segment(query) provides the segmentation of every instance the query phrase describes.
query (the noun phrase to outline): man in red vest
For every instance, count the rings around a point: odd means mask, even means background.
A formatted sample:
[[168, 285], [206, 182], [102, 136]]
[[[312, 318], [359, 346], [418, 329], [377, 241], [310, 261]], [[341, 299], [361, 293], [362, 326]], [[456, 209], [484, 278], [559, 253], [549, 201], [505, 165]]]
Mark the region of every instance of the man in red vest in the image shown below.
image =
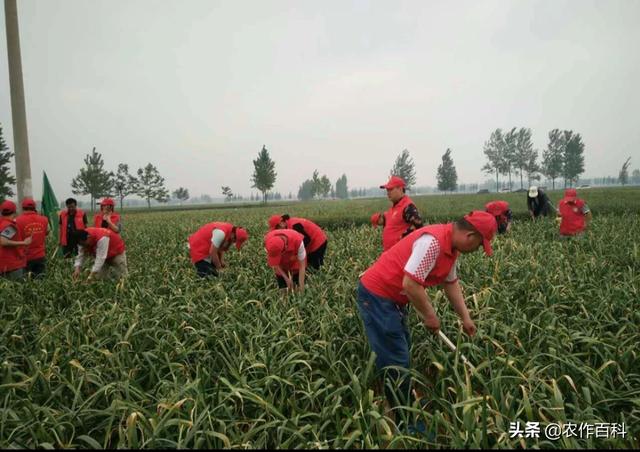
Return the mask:
[[581, 236], [587, 228], [592, 216], [591, 212], [585, 201], [577, 197], [577, 193], [576, 189], [570, 188], [565, 190], [565, 195], [558, 205], [558, 215], [561, 219], [560, 226], [560, 234], [562, 238], [566, 238], [576, 236]]
[[[470, 253], [482, 246], [489, 257], [493, 253], [490, 244], [497, 230], [495, 218], [487, 212], [474, 211], [454, 223], [429, 225], [414, 231], [389, 250], [383, 253], [361, 278], [358, 289], [358, 306], [370, 346], [376, 354], [376, 364], [379, 371], [391, 366], [410, 369], [410, 338], [407, 319], [407, 304], [411, 303], [423, 318], [423, 322], [430, 331], [437, 333], [440, 328], [440, 323], [425, 288], [430, 286], [443, 285], [445, 294], [463, 323], [463, 330], [472, 337], [476, 332], [476, 327], [467, 309], [457, 276], [456, 263], [460, 253]], [[391, 391], [385, 383], [386, 396], [392, 405], [402, 404], [411, 405], [408, 372], [387, 369], [384, 377], [388, 380], [400, 380], [399, 391]]]
[[230, 223], [220, 222], [212, 222], [203, 226], [188, 238], [188, 244], [191, 260], [196, 269], [198, 276], [203, 277], [218, 276], [218, 271], [227, 266], [222, 257], [228, 250], [234, 242], [238, 251], [248, 239], [248, 233], [244, 228], [236, 226]]
[[289, 229], [282, 229], [280, 230], [272, 230], [265, 235], [264, 242], [268, 257], [267, 262], [270, 267], [274, 270], [279, 288], [285, 290], [294, 290], [296, 281], [300, 292], [304, 291], [306, 267], [306, 257], [307, 255], [304, 243], [304, 236], [296, 231]]
[[379, 187], [387, 190], [388, 199], [392, 202], [392, 206], [383, 214], [374, 214], [371, 219], [373, 226], [382, 225], [383, 229], [383, 251], [387, 251], [401, 239], [415, 230], [423, 226], [423, 221], [414, 203], [406, 193], [406, 184], [402, 178], [396, 176], [392, 176], [386, 184]]
[[16, 222], [21, 232], [23, 237], [31, 236], [32, 242], [26, 249], [26, 261], [27, 259], [26, 270], [27, 274], [36, 277], [44, 276], [46, 268], [46, 237], [48, 233], [48, 218], [37, 213], [35, 200], [29, 198], [25, 198], [22, 203], [23, 213], [16, 218]]
[[110, 230], [103, 228], [96, 228], [90, 227], [83, 230], [76, 230], [74, 233], [74, 240], [78, 245], [78, 254], [75, 260], [73, 278], [74, 280], [78, 279], [81, 273], [81, 268], [87, 255], [93, 256], [95, 260], [87, 281], [104, 278], [110, 269], [117, 278], [125, 277], [128, 273], [125, 244], [120, 235]]
[[78, 253], [77, 244], [73, 239], [75, 231], [84, 230], [87, 226], [88, 223], [86, 214], [82, 210], [77, 208], [77, 200], [70, 198], [65, 201], [67, 209], [60, 212], [59, 217], [59, 243], [63, 250], [63, 255], [66, 259]]
[[118, 234], [121, 232], [121, 218], [119, 214], [114, 212], [115, 202], [110, 198], [104, 198], [100, 204], [100, 212], [94, 216], [94, 227], [97, 227], [109, 229]]
[[287, 214], [282, 215], [272, 215], [268, 221], [270, 230], [279, 229], [292, 229], [302, 234], [304, 238], [303, 242], [307, 253], [307, 265], [316, 271], [322, 266], [327, 247], [327, 237], [323, 230], [318, 225], [311, 221], [303, 218], [291, 217]]
[[495, 218], [498, 225], [498, 233], [503, 234], [510, 230], [512, 217], [512, 212], [509, 206], [508, 202], [499, 200], [490, 202], [485, 205], [485, 211], [493, 215]]
[[25, 248], [31, 244], [33, 238], [29, 237], [24, 239], [21, 231], [15, 221], [16, 211], [16, 205], [12, 201], [6, 200], [0, 206], [0, 277], [15, 280], [22, 279], [26, 265], [26, 259]]

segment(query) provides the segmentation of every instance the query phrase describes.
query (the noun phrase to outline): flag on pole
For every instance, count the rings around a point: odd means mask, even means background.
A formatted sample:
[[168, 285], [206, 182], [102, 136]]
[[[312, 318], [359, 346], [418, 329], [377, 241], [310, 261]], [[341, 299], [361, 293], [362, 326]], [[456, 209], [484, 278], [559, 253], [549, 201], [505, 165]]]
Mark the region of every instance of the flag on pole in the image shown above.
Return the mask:
[[58, 203], [45, 171], [43, 171], [43, 193], [41, 207], [43, 215], [49, 218], [49, 227], [55, 232], [54, 237], [58, 237], [58, 230], [59, 226], [58, 219]]

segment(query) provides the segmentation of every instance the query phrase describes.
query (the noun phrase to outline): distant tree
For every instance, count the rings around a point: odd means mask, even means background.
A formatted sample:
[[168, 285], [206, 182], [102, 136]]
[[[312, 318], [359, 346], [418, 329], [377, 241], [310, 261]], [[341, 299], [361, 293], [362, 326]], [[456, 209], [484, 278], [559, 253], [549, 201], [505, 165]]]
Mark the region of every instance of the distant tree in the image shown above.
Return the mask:
[[548, 178], [552, 180], [552, 188], [555, 189], [555, 181], [563, 172], [564, 150], [565, 145], [564, 138], [564, 133], [558, 129], [554, 129], [549, 132], [549, 142], [546, 149], [543, 153], [543, 158], [541, 168], [541, 172]]
[[531, 129], [525, 128], [521, 128], [514, 134], [514, 147], [512, 156], [513, 166], [520, 177], [521, 184], [520, 189], [524, 188], [523, 181], [524, 173], [531, 174], [537, 172], [537, 164], [535, 165], [535, 169], [529, 165], [537, 159], [537, 152], [533, 150], [533, 144], [531, 140], [532, 134]]
[[173, 194], [174, 198], [178, 199], [180, 201], [180, 205], [182, 205], [182, 202], [188, 200], [189, 198], [189, 194], [188, 189], [187, 189], [183, 187], [180, 187], [174, 191]]
[[514, 127], [508, 132], [504, 136], [504, 159], [505, 171], [508, 176], [509, 184], [509, 190], [512, 190], [512, 180], [511, 176], [513, 171], [515, 168], [516, 151], [518, 135], [518, 130]]
[[148, 207], [150, 209], [150, 201], [155, 200], [163, 203], [168, 201], [169, 197], [169, 193], [164, 184], [165, 184], [164, 178], [162, 177], [156, 167], [149, 163], [143, 168], [139, 168], [137, 172], [139, 184], [138, 189], [138, 195], [147, 201]]
[[580, 174], [584, 173], [584, 144], [580, 135], [581, 134], [575, 134], [571, 131], [564, 131], [563, 173], [565, 184], [568, 182], [570, 186], [576, 182]]
[[447, 149], [445, 153], [442, 157], [442, 164], [438, 166], [437, 175], [438, 190], [443, 191], [455, 191], [457, 186], [457, 174], [451, 155], [451, 150]]
[[114, 174], [105, 170], [101, 154], [96, 152], [95, 147], [93, 147], [92, 153], [86, 155], [84, 161], [85, 167], [80, 169], [79, 173], [72, 181], [71, 185], [73, 194], [86, 195], [90, 195], [91, 201], [91, 211], [95, 210], [95, 199], [105, 196], [110, 196], [113, 189]]
[[278, 192], [276, 192], [274, 196], [274, 199], [277, 200], [281, 200], [282, 198], [281, 194]]
[[288, 197], [289, 200], [292, 200], [293, 198], [292, 192], [289, 192]]
[[120, 199], [120, 209], [122, 210], [125, 197], [138, 193], [138, 179], [129, 173], [129, 168], [127, 164], [119, 164], [113, 183], [114, 194]]
[[395, 175], [403, 179], [405, 182], [407, 189], [409, 189], [415, 185], [416, 179], [414, 164], [413, 160], [411, 158], [408, 150], [404, 149], [398, 156], [390, 172], [391, 176]]
[[345, 174], [343, 174], [336, 182], [336, 187], [335, 191], [336, 193], [336, 197], [339, 199], [347, 199], [349, 196], [349, 192], [347, 182], [347, 178]]
[[324, 175], [320, 178], [320, 182], [319, 191], [320, 189], [319, 195], [323, 197], [323, 198], [327, 198], [329, 195], [331, 191], [332, 187], [332, 185], [329, 179], [326, 175]]
[[630, 165], [630, 156], [625, 162], [622, 167], [619, 174], [619, 179], [620, 183], [624, 186], [628, 183], [629, 174], [628, 176], [628, 169]]
[[16, 184], [16, 179], [9, 173], [9, 165], [14, 154], [9, 152], [9, 149], [4, 140], [2, 127], [0, 124], [0, 201], [13, 196], [14, 194], [11, 186]]
[[267, 192], [273, 188], [277, 174], [275, 171], [275, 163], [271, 159], [268, 151], [264, 145], [259, 154], [257, 159], [253, 160], [254, 170], [251, 180], [253, 183], [252, 187], [256, 188], [262, 193], [264, 202], [267, 203]]
[[[531, 185], [532, 181], [541, 179], [539, 173], [541, 169], [537, 162], [538, 154], [538, 150], [532, 150], [529, 156], [529, 159], [526, 165], [523, 169], [527, 175], [528, 184]], [[521, 183], [521, 189], [522, 187], [522, 181]]]
[[488, 161], [482, 168], [482, 171], [488, 174], [495, 174], [496, 191], [499, 191], [499, 175], [505, 173], [506, 164], [505, 153], [505, 142], [502, 130], [499, 128], [492, 132], [488, 141], [484, 145], [484, 153]]
[[640, 185], [640, 169], [635, 169], [632, 174], [631, 180], [634, 185]]
[[225, 202], [227, 202], [231, 201], [234, 197], [234, 195], [232, 191], [229, 186], [223, 186], [221, 187], [223, 196], [225, 196]]
[[206, 194], [202, 194], [200, 198], [201, 199], [203, 203], [207, 204], [211, 204], [213, 201], [210, 195]]
[[315, 195], [314, 190], [315, 189], [313, 180], [307, 178], [302, 184], [299, 188], [297, 198], [304, 201], [313, 199], [314, 195]]

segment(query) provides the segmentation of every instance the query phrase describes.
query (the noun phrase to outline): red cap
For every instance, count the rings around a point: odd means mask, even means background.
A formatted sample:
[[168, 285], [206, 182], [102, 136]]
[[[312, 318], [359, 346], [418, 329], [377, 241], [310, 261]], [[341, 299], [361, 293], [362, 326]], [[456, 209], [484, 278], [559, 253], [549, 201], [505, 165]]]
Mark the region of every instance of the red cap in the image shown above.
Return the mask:
[[25, 198], [22, 202], [22, 207], [23, 209], [30, 208], [35, 209], [36, 207], [36, 202], [31, 198]]
[[248, 239], [248, 234], [246, 230], [244, 228], [240, 227], [236, 227], [235, 233], [236, 237], [236, 247], [239, 251], [242, 246]]
[[463, 218], [474, 227], [478, 233], [480, 233], [483, 239], [483, 246], [485, 253], [489, 256], [491, 256], [493, 252], [491, 246], [491, 242], [497, 231], [497, 223], [494, 216], [488, 212], [478, 211], [472, 211]]
[[281, 236], [275, 235], [269, 238], [265, 243], [265, 247], [268, 255], [268, 259], [267, 262], [270, 267], [276, 267], [280, 262], [281, 256], [285, 249], [285, 242]]
[[114, 207], [115, 205], [113, 199], [109, 198], [105, 198], [101, 201], [100, 206], [110, 206]]
[[397, 176], [392, 176], [389, 180], [386, 185], [381, 185], [380, 188], [385, 189], [391, 189], [399, 187], [403, 188], [406, 187], [405, 181], [401, 178]]
[[270, 217], [268, 221], [269, 228], [273, 231], [282, 220], [282, 216], [280, 215], [274, 215]]
[[379, 220], [382, 214], [378, 212], [375, 212], [371, 217], [371, 223], [374, 228], [378, 226]]
[[5, 200], [0, 206], [0, 210], [3, 216], [4, 215], [9, 215], [15, 213], [17, 208], [15, 203], [9, 200]]
[[505, 213], [509, 208], [509, 204], [505, 201], [494, 201], [490, 202], [485, 205], [485, 210], [489, 213], [495, 216], [498, 216]]
[[565, 190], [565, 198], [572, 200], [575, 200], [577, 197], [577, 193], [576, 189], [572, 188], [569, 188]]

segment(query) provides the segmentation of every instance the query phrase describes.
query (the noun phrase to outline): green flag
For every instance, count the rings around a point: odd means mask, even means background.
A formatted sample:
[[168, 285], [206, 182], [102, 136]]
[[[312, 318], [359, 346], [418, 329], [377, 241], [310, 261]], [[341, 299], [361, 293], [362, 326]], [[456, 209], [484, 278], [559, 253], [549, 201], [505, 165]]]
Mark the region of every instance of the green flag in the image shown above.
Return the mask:
[[59, 225], [58, 220], [58, 203], [52, 188], [47, 177], [46, 172], [43, 172], [43, 194], [41, 206], [42, 214], [49, 218], [49, 226], [55, 232], [54, 237], [58, 237], [58, 229]]

